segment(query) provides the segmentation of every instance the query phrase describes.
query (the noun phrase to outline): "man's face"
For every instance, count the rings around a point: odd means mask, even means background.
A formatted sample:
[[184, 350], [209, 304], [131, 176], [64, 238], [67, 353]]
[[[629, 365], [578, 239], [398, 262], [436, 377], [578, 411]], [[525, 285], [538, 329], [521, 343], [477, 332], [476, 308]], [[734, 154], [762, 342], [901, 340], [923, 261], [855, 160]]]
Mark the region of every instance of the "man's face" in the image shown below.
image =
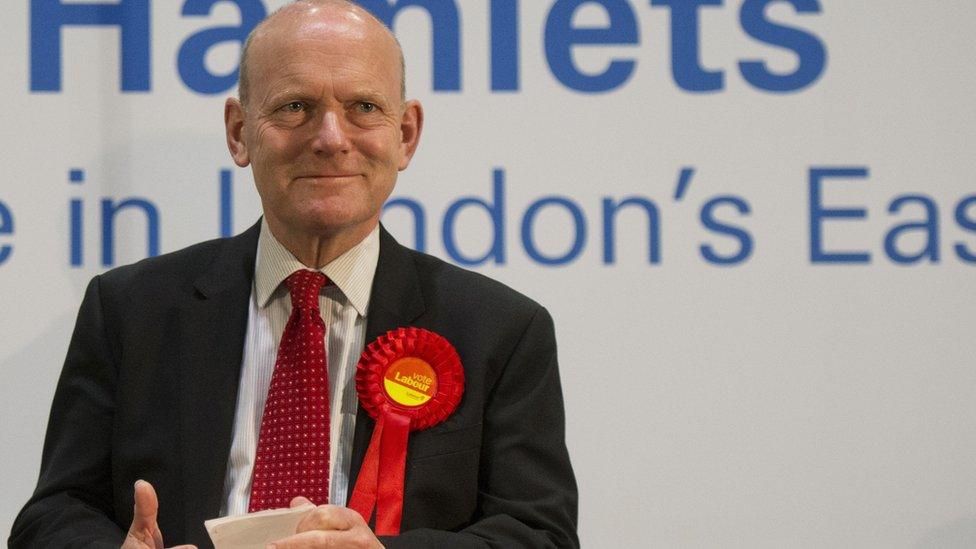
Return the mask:
[[266, 23], [252, 43], [249, 60], [250, 87], [245, 106], [229, 99], [225, 115], [231, 153], [239, 167], [250, 164], [266, 217], [273, 232], [331, 237], [341, 233], [365, 236], [378, 221], [382, 205], [393, 190], [398, 171], [406, 168], [416, 147], [423, 118], [418, 103], [402, 103], [399, 51], [391, 37], [374, 21], [351, 9], [299, 6]]

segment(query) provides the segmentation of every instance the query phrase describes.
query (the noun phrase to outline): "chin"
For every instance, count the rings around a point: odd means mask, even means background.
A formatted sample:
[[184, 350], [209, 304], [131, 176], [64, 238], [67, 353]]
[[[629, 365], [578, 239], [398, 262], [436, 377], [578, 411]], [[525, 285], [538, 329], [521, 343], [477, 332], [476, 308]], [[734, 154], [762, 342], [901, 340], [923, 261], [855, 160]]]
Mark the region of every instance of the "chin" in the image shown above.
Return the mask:
[[321, 234], [332, 234], [346, 230], [364, 228], [367, 224], [371, 228], [372, 217], [363, 218], [363, 216], [350, 215], [349, 212], [329, 210], [325, 211], [318, 210], [303, 216], [300, 225], [310, 232]]

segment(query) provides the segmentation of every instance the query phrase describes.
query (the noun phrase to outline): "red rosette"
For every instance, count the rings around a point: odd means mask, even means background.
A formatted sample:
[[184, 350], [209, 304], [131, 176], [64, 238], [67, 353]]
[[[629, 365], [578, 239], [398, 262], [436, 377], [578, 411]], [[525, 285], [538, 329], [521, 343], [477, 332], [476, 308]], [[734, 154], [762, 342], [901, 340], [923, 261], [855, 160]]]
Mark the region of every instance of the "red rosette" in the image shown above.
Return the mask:
[[361, 405], [376, 422], [349, 505], [368, 522], [376, 508], [376, 535], [395, 535], [399, 533], [403, 501], [405, 465], [408, 435], [411, 431], [425, 429], [442, 422], [457, 408], [464, 390], [464, 374], [458, 354], [452, 345], [440, 335], [420, 328], [406, 327], [390, 331], [367, 346], [363, 352], [357, 367], [356, 386]]
[[[404, 327], [390, 331], [376, 339], [364, 349], [357, 367], [356, 388], [361, 404], [370, 417], [377, 420], [386, 412], [395, 411], [410, 418], [410, 430], [422, 430], [442, 422], [452, 413], [460, 401], [464, 388], [464, 375], [458, 354], [453, 346], [442, 336], [424, 329], [412, 327]], [[416, 359], [428, 365], [435, 375], [436, 389], [427, 401], [414, 405], [409, 405], [394, 399], [386, 389], [385, 378], [391, 366], [405, 359]]]

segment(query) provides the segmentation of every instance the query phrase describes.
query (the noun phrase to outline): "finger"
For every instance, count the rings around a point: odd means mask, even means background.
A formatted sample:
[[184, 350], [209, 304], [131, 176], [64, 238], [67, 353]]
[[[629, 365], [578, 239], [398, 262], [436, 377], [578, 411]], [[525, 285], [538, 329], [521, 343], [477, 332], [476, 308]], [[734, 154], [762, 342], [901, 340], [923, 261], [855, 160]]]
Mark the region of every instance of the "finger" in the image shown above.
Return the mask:
[[305, 505], [313, 505], [312, 501], [302, 496], [297, 496], [291, 500], [289, 508], [299, 507]]
[[322, 505], [308, 512], [299, 523], [296, 529], [296, 533], [299, 533], [316, 530], [331, 531], [342, 531], [351, 529], [359, 523], [365, 526], [365, 523], [357, 512], [341, 507], [333, 505]]
[[269, 549], [294, 549], [312, 547], [360, 548], [382, 547], [368, 528], [351, 531], [310, 531], [296, 534], [273, 542], [266, 547]]
[[151, 484], [143, 480], [137, 480], [134, 486], [134, 502], [133, 519], [128, 534], [144, 543], [160, 549], [164, 546], [162, 536], [157, 524], [158, 500], [154, 489]]
[[151, 484], [143, 480], [137, 480], [134, 486], [134, 517], [133, 524], [155, 524], [158, 511], [158, 500], [154, 489]]
[[317, 530], [302, 532], [288, 537], [277, 540], [267, 545], [266, 549], [294, 549], [312, 547], [333, 547], [337, 546], [331, 538], [334, 537], [331, 533]]

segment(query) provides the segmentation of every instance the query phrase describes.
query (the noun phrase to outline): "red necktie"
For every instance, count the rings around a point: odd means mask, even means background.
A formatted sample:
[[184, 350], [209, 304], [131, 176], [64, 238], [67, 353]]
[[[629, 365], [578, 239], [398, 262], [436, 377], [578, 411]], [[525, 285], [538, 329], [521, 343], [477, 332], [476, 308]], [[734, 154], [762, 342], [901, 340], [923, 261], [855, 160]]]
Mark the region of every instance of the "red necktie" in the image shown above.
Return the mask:
[[282, 337], [262, 419], [252, 482], [249, 512], [289, 506], [290, 500], [297, 496], [307, 497], [316, 504], [327, 504], [329, 491], [330, 429], [329, 384], [324, 345], [325, 327], [319, 313], [318, 294], [328, 280], [322, 273], [308, 270], [300, 270], [291, 274], [285, 281], [291, 295], [292, 311]]

